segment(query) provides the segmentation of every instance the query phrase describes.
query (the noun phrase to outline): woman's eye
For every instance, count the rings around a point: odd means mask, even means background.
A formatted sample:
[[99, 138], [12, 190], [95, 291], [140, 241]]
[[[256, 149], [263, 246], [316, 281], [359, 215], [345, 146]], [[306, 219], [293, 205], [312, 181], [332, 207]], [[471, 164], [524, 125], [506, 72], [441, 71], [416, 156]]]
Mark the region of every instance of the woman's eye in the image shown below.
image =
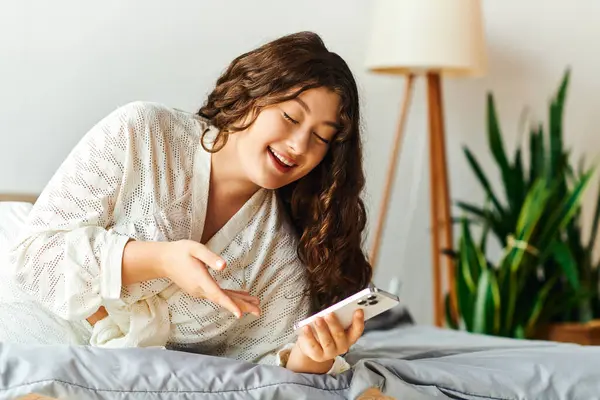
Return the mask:
[[312, 133], [319, 139], [317, 140], [319, 140], [324, 143], [327, 144], [331, 143], [326, 139], [322, 137], [315, 132]]
[[298, 124], [299, 122], [296, 120], [290, 117], [287, 113], [283, 112], [283, 117], [290, 122], [294, 124]]
[[[282, 114], [284, 118], [285, 119], [293, 124], [299, 124], [299, 121], [296, 120], [289, 116], [290, 115], [285, 112], [282, 112]], [[327, 144], [331, 143], [326, 139], [321, 136], [315, 132], [313, 132], [313, 134], [317, 139], [323, 143]]]

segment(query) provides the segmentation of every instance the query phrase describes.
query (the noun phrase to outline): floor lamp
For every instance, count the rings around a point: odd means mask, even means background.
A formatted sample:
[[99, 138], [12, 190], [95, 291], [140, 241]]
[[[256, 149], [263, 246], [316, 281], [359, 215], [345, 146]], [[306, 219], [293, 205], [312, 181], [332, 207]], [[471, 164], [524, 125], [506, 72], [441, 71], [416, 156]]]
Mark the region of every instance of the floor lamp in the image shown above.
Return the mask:
[[447, 169], [441, 77], [480, 76], [485, 71], [486, 58], [480, 0], [378, 0], [374, 5], [371, 36], [367, 56], [367, 68], [374, 73], [401, 75], [405, 76], [404, 95], [390, 157], [381, 203], [370, 254], [371, 264], [376, 267], [394, 181], [395, 173], [414, 81], [417, 76], [424, 76], [427, 83], [429, 142], [431, 245], [433, 272], [434, 321], [437, 326], [442, 326], [444, 321], [442, 280], [443, 276], [442, 261], [445, 261], [447, 283], [453, 307], [456, 312], [456, 300], [454, 280], [454, 265], [450, 258], [442, 255], [442, 249], [453, 246], [449, 185]]

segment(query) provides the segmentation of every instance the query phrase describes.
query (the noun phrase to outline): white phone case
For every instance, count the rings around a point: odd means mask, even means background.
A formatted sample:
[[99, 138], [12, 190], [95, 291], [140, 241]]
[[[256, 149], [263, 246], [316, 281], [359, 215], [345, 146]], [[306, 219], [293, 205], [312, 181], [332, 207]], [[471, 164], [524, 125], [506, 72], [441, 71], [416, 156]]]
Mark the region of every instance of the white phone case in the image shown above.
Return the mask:
[[365, 321], [378, 315], [394, 307], [399, 304], [399, 298], [392, 294], [377, 288], [371, 284], [371, 286], [341, 301], [314, 315], [295, 324], [294, 329], [296, 330], [314, 322], [316, 318], [325, 316], [334, 312], [345, 330], [351, 325], [354, 312], [359, 309], [363, 309]]

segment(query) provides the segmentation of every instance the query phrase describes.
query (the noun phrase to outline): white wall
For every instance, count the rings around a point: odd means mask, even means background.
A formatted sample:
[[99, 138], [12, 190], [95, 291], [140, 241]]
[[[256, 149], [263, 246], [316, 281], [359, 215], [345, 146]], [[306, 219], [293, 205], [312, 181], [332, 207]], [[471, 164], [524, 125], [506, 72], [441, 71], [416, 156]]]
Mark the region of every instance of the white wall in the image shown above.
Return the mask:
[[[225, 2], [190, 0], [163, 1], [147, 0], [84, 2], [74, 0], [36, 1], [3, 0], [0, 7], [0, 192], [39, 192], [69, 151], [90, 126], [115, 107], [133, 100], [157, 101], [192, 111], [200, 105], [220, 72], [234, 56], [268, 40], [293, 31], [312, 30], [319, 32], [331, 49], [341, 54], [353, 69], [361, 87], [364, 109], [369, 207], [374, 218], [384, 178], [387, 156], [398, 113], [403, 80], [366, 74], [363, 67], [371, 3], [367, 0], [341, 0], [289, 2], [270, 0]], [[600, 35], [600, 3], [593, 0], [529, 0], [525, 2], [483, 0], [490, 59], [489, 75], [479, 80], [446, 81], [444, 89], [452, 197], [481, 199], [481, 192], [464, 161], [461, 147], [467, 140], [476, 153], [485, 154], [484, 95], [489, 88], [496, 93], [502, 125], [510, 145], [515, 141], [519, 112], [529, 104], [538, 117], [546, 118], [546, 100], [555, 88], [566, 65], [574, 67], [566, 117], [567, 141], [577, 151], [596, 155], [600, 136], [595, 132], [592, 112], [598, 109], [600, 93], [596, 73], [600, 68], [596, 40]], [[403, 280], [402, 296], [420, 323], [432, 322], [430, 255], [428, 220], [427, 160], [425, 156], [426, 108], [422, 82], [417, 84], [393, 198], [393, 204], [375, 281], [386, 288], [392, 275]], [[416, 175], [423, 179], [411, 194], [410, 189]], [[490, 160], [483, 158], [483, 165], [490, 167]]]

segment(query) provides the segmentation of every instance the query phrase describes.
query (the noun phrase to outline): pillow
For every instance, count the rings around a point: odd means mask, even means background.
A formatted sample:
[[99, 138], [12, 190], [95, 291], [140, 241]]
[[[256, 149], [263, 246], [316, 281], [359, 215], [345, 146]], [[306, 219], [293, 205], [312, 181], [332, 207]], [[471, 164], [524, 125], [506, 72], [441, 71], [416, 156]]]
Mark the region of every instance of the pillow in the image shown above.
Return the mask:
[[0, 202], [0, 258], [4, 257], [21, 226], [25, 221], [34, 204], [23, 202]]

